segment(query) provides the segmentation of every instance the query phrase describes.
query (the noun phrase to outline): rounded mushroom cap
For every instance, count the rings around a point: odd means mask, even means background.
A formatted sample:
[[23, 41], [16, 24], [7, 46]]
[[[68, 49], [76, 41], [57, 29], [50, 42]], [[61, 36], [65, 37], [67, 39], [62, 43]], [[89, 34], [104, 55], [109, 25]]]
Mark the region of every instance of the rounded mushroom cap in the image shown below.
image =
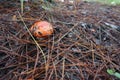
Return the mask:
[[30, 30], [35, 37], [39, 37], [39, 38], [51, 35], [53, 32], [53, 28], [51, 24], [49, 22], [45, 21], [38, 21], [34, 23], [30, 29]]

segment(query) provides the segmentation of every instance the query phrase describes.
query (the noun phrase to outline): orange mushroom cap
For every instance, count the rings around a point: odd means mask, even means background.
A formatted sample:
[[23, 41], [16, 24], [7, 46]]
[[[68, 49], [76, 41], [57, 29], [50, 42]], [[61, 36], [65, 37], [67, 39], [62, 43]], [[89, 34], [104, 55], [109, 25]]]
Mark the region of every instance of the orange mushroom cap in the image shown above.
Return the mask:
[[51, 24], [49, 22], [45, 21], [39, 21], [35, 22], [31, 27], [30, 30], [35, 37], [39, 37], [39, 38], [51, 35], [53, 32], [53, 28]]

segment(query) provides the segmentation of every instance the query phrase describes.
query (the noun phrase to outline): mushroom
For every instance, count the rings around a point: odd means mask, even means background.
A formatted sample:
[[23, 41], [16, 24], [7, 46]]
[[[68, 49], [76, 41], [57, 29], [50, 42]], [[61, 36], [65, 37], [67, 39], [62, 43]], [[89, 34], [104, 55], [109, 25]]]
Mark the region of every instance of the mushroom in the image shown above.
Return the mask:
[[40, 38], [45, 37], [51, 35], [52, 35], [53, 31], [53, 26], [51, 25], [52, 24], [46, 21], [39, 21], [35, 22], [31, 27], [30, 30], [32, 34], [36, 37]]

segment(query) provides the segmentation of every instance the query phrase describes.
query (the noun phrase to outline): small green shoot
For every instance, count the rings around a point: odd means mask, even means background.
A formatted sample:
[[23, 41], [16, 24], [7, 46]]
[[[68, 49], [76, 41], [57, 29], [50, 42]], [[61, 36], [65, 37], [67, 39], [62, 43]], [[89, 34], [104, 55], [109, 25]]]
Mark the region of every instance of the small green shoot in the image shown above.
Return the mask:
[[107, 73], [116, 77], [120, 79], [120, 73], [117, 72], [113, 69], [107, 69]]

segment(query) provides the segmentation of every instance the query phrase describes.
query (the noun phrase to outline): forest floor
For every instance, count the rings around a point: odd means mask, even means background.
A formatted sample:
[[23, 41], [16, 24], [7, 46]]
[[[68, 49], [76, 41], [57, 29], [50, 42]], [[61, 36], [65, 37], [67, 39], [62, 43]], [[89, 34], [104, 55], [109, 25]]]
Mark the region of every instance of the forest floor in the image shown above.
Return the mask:
[[[118, 72], [120, 72], [120, 6], [110, 6], [97, 3], [85, 2], [81, 2], [73, 4], [66, 3], [62, 3], [56, 4], [53, 8], [46, 10], [42, 8], [40, 4], [33, 3], [31, 2], [25, 3], [24, 13], [21, 15], [20, 8], [20, 2], [13, 2], [10, 0], [6, 2], [0, 2], [0, 80], [118, 80], [118, 78], [107, 73], [107, 69], [113, 69]], [[39, 20], [45, 20], [50, 22], [53, 26], [54, 30], [54, 34], [46, 38], [35, 38], [40, 47], [36, 46], [36, 44], [28, 33], [26, 27], [30, 28], [32, 24]]]

